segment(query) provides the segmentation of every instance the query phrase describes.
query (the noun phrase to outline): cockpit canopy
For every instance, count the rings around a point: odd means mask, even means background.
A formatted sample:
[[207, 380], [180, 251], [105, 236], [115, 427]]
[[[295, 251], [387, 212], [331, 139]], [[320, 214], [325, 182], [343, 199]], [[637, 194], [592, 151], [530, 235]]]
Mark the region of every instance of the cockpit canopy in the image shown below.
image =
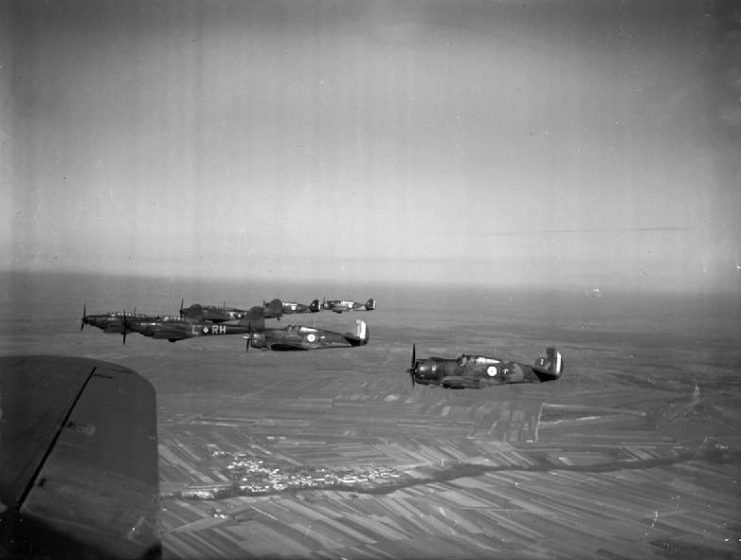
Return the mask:
[[300, 325], [288, 325], [285, 329], [289, 332], [294, 332], [302, 334], [310, 333], [314, 333], [318, 332], [317, 329]]
[[501, 363], [501, 360], [495, 358], [483, 356], [466, 355], [462, 355], [459, 359], [459, 364], [462, 366], [467, 364], [484, 365], [497, 364]]

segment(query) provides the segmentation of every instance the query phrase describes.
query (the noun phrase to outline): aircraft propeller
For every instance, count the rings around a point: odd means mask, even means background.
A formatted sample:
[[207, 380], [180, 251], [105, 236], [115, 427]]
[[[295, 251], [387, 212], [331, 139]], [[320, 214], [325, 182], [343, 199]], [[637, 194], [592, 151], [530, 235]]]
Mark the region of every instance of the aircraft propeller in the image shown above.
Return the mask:
[[246, 352], [248, 352], [251, 345], [252, 335], [252, 326], [251, 322], [250, 322], [248, 330], [248, 335], [244, 338], [246, 338]]
[[411, 366], [409, 370], [408, 371], [410, 375], [412, 385], [413, 389], [416, 383], [415, 376], [416, 354], [416, 346], [417, 345], [413, 344], [413, 348], [411, 362]]
[[123, 341], [123, 345], [125, 345], [126, 340], [126, 336], [128, 328], [128, 324], [127, 317], [125, 309], [123, 311], [123, 327], [122, 331]]
[[184, 298], [183, 299], [182, 297], [181, 302], [180, 310], [179, 313], [181, 319], [183, 315], [184, 299]]
[[84, 302], [83, 315], [81, 321], [80, 331], [82, 331], [86, 322], [86, 305]]

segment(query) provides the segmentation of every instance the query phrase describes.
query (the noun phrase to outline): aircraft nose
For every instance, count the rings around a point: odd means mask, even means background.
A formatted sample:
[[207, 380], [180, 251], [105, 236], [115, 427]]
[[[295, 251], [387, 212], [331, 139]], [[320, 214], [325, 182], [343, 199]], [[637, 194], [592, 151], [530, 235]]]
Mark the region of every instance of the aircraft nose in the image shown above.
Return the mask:
[[423, 378], [429, 378], [434, 371], [434, 366], [428, 362], [424, 361], [418, 361], [415, 365], [414, 369], [417, 376]]

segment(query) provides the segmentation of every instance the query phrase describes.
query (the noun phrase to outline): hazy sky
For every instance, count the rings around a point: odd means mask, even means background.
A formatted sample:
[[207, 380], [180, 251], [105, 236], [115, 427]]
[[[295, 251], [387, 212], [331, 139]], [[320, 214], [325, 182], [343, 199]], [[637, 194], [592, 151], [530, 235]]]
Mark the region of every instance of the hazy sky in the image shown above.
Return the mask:
[[387, 1], [369, 2], [64, 0], [4, 2], [0, 8], [1, 161], [0, 252], [6, 269], [73, 270], [239, 277], [425, 282], [451, 282], [741, 291], [741, 17], [734, 3], [665, 1]]

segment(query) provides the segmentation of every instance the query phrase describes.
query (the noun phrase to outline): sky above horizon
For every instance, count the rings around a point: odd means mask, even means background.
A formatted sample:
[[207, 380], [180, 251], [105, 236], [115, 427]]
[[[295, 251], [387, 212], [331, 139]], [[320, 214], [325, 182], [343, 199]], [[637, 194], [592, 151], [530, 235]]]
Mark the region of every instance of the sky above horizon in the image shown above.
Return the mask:
[[531, 1], [211, 2], [179, 1], [109, 2], [78, 0], [51, 2], [9, 1], [0, 6], [1, 167], [0, 250], [4, 268], [216, 277], [333, 279], [337, 282], [457, 283], [741, 292], [741, 157], [741, 17], [734, 3], [661, 1]]

